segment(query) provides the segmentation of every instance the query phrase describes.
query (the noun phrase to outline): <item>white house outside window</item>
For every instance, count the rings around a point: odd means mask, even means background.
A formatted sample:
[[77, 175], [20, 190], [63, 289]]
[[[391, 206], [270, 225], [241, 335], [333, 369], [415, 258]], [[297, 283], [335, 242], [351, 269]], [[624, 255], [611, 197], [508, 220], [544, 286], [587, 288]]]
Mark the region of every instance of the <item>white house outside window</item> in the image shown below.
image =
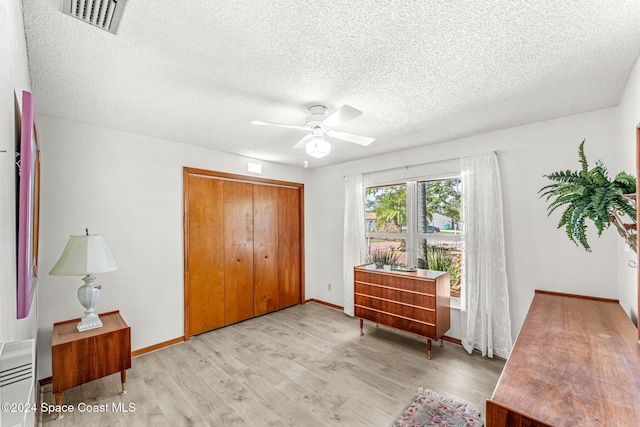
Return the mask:
[[390, 250], [399, 255], [399, 262], [408, 266], [449, 272], [451, 283], [451, 297], [460, 297], [460, 269], [463, 252], [464, 230], [461, 221], [461, 189], [459, 176], [367, 187], [365, 193], [366, 198], [365, 211], [365, 230], [367, 254], [380, 250]]

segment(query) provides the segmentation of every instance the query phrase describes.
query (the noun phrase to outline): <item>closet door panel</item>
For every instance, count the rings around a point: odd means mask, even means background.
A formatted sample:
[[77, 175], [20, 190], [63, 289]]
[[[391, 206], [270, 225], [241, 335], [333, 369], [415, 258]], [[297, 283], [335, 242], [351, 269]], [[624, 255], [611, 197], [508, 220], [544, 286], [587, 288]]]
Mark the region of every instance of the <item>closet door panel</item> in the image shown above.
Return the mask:
[[186, 267], [188, 272], [186, 285], [188, 292], [187, 304], [188, 320], [188, 336], [194, 335], [224, 326], [224, 286], [223, 259], [220, 255], [224, 252], [222, 229], [223, 207], [222, 198], [222, 181], [194, 176], [189, 176], [187, 202], [188, 215], [187, 222], [187, 248]]
[[300, 263], [300, 244], [301, 240], [300, 229], [300, 192], [298, 189], [279, 187], [278, 192], [279, 207], [278, 216], [279, 231], [278, 236], [279, 269], [278, 273], [279, 279], [279, 308], [283, 308], [298, 304], [300, 300], [301, 268]]
[[252, 184], [232, 181], [223, 181], [223, 195], [224, 199], [223, 208], [224, 213], [223, 230], [224, 240], [223, 244], [224, 250], [216, 256], [224, 257], [224, 278], [225, 298], [224, 311], [225, 325], [230, 324], [253, 317], [253, 219], [252, 196]]
[[278, 187], [263, 185], [253, 185], [253, 192], [254, 249], [254, 307], [256, 316], [271, 312], [279, 309], [278, 268], [278, 236], [279, 232], [278, 225]]

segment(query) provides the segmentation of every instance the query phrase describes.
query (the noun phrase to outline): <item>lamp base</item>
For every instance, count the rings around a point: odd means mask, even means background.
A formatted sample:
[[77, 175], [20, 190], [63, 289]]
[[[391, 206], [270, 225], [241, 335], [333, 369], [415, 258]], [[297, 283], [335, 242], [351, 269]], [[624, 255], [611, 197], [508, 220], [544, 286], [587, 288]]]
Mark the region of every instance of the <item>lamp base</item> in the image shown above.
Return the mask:
[[98, 315], [94, 313], [92, 313], [89, 315], [82, 316], [81, 321], [77, 324], [77, 328], [78, 332], [82, 332], [94, 329], [101, 328], [103, 325]]
[[101, 291], [101, 286], [95, 284], [95, 277], [90, 274], [83, 277], [84, 284], [78, 290], [77, 295], [79, 300], [85, 309], [83, 316], [81, 317], [81, 321], [77, 326], [78, 331], [81, 332], [102, 327], [103, 325], [93, 308], [99, 299]]

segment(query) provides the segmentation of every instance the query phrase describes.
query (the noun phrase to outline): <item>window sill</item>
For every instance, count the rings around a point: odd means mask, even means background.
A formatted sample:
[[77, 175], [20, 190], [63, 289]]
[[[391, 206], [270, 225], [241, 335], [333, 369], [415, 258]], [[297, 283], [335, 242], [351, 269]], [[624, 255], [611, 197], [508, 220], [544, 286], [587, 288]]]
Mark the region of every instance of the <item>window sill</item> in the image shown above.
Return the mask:
[[452, 309], [461, 310], [461, 299], [456, 297], [451, 297], [450, 300], [450, 308]]

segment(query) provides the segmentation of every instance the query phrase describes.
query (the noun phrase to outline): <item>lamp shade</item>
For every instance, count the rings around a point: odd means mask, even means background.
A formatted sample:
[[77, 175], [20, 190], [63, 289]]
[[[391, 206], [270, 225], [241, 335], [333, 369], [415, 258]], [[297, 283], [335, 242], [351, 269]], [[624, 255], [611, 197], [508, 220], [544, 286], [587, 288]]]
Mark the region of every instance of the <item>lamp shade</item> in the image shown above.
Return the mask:
[[318, 137], [314, 136], [306, 145], [305, 147], [307, 154], [316, 158], [320, 158], [325, 156], [329, 154], [331, 149], [330, 143], [322, 138], [323, 137]]
[[68, 276], [80, 276], [106, 272], [117, 270], [118, 267], [102, 235], [82, 235], [80, 236], [70, 236], [66, 246], [60, 258], [51, 270], [49, 274], [53, 275]]

